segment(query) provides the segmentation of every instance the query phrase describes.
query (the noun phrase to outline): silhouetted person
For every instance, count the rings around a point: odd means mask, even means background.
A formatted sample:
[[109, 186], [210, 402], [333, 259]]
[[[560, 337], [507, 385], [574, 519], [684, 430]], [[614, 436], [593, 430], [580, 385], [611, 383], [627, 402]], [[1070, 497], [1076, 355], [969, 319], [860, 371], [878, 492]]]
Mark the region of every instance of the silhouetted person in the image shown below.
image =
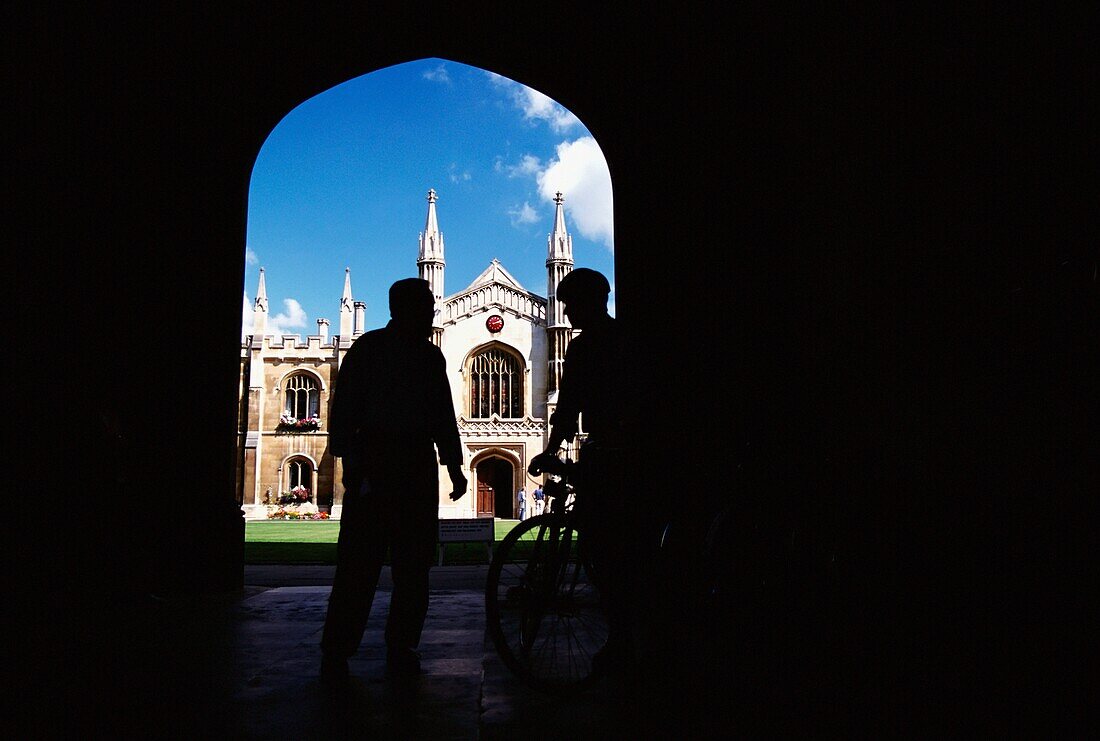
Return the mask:
[[347, 659], [356, 653], [362, 638], [388, 547], [390, 554], [393, 589], [385, 633], [388, 672], [395, 677], [408, 677], [419, 673], [418, 646], [428, 606], [430, 568], [434, 560], [438, 531], [438, 466], [446, 464], [453, 488], [450, 498], [456, 501], [466, 492], [467, 481], [461, 470], [462, 454], [442, 352], [429, 341], [435, 301], [428, 282], [418, 278], [396, 281], [389, 290], [390, 320], [386, 327], [363, 334], [353, 344], [339, 369], [330, 419], [330, 443], [332, 455], [343, 458], [345, 492], [337, 554], [337, 566], [322, 639], [322, 680], [339, 684], [348, 679]]
[[528, 470], [533, 475], [553, 470], [560, 447], [578, 433], [578, 418], [582, 415], [586, 437], [578, 456], [582, 477], [576, 504], [589, 542], [609, 620], [609, 639], [605, 648], [595, 658], [612, 672], [625, 670], [633, 651], [630, 633], [632, 595], [636, 592], [632, 580], [641, 568], [630, 540], [638, 535], [623, 513], [628, 511], [627, 492], [622, 482], [628, 480], [626, 457], [628, 450], [624, 383], [629, 363], [618, 323], [606, 312], [610, 285], [601, 273], [585, 268], [576, 268], [562, 279], [556, 293], [572, 326], [581, 331], [568, 345], [555, 413], [551, 417], [551, 432], [545, 450], [533, 459]]

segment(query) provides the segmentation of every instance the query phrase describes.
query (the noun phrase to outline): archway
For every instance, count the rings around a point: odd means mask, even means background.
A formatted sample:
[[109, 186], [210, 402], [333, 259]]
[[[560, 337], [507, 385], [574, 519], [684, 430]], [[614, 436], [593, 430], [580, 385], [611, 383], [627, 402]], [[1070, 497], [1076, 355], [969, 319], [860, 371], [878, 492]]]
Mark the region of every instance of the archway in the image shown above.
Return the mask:
[[515, 517], [513, 483], [515, 476], [513, 464], [503, 458], [489, 457], [476, 465], [476, 517], [498, 517], [511, 518]]
[[[610, 171], [601, 146], [580, 117], [526, 83], [466, 63], [438, 57], [426, 57], [374, 69], [342, 81], [298, 103], [271, 129], [255, 158], [250, 178], [241, 313], [242, 339], [250, 334], [322, 336], [358, 333], [386, 325], [387, 288], [395, 280], [406, 276], [417, 256], [416, 226], [425, 224], [421, 193], [439, 188], [439, 250], [444, 234], [457, 241], [446, 249], [446, 282], [440, 265], [439, 289], [465, 287], [490, 261], [499, 258], [512, 279], [535, 294], [543, 294], [547, 279], [545, 247], [554, 223], [556, 193], [562, 194], [569, 240], [563, 248], [568, 259], [603, 272], [614, 283], [613, 197]], [[339, 309], [344, 299], [363, 310], [347, 312], [349, 322], [341, 325]], [[317, 232], [322, 213], [327, 237], [318, 249]], [[258, 331], [257, 301], [264, 303], [263, 329]], [[314, 329], [312, 316], [332, 321]], [[408, 144], [415, 141], [417, 156], [410, 162]], [[259, 270], [265, 269], [262, 297]], [[342, 296], [349, 277], [349, 297]], [[299, 187], [306, 177], [311, 187]]]
[[[494, 414], [507, 421], [539, 416], [555, 386], [569, 330], [552, 286], [574, 265], [599, 269], [614, 282], [611, 179], [602, 151], [582, 121], [555, 101], [517, 81], [462, 63], [431, 57], [379, 68], [340, 83], [296, 105], [269, 133], [254, 162], [250, 181], [241, 338], [241, 376], [238, 380], [237, 498], [252, 501], [260, 481], [270, 480], [276, 449], [269, 441], [272, 393], [281, 394], [280, 410], [299, 432], [298, 421], [308, 421], [308, 449], [318, 460], [316, 501], [340, 501], [340, 462], [325, 451], [332, 390], [350, 339], [387, 323], [388, 286], [416, 269], [437, 278], [440, 304], [478, 282], [488, 264], [505, 293], [494, 298], [485, 287], [468, 311], [490, 300], [500, 303], [504, 331], [479, 327], [473, 337], [439, 327], [438, 344], [486, 352], [475, 374], [471, 368], [450, 377], [455, 387], [456, 413], [490, 426]], [[501, 487], [487, 481], [478, 515], [514, 517], [515, 483]], [[417, 222], [424, 225], [424, 201], [408, 195], [428, 186], [433, 245], [441, 261], [434, 268], [418, 260], [424, 245], [412, 237]], [[331, 238], [316, 247], [319, 213]], [[416, 164], [408, 162], [407, 141], [418, 141]], [[545, 260], [552, 233], [556, 263], [552, 271]], [[443, 233], [461, 237], [444, 251]], [[307, 172], [311, 186], [304, 190], [294, 184]], [[522, 463], [513, 463], [515, 482], [521, 479]]]

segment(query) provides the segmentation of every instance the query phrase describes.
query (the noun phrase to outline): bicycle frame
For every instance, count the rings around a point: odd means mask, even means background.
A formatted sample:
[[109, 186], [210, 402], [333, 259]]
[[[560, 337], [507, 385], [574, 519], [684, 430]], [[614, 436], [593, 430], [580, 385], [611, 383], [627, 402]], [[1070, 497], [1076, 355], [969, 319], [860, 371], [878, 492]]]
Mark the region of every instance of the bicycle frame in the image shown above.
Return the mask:
[[[540, 525], [533, 552], [528, 560], [527, 575], [534, 577], [537, 583], [533, 585], [536, 601], [530, 605], [523, 620], [522, 647], [526, 653], [533, 646], [547, 605], [566, 597], [573, 599], [583, 564], [579, 564], [571, 575], [566, 573], [570, 562], [569, 556], [576, 533], [568, 514], [564, 526], [559, 528], [552, 525], [548, 522]], [[567, 593], [563, 595], [559, 585], [567, 581]], [[544, 557], [543, 552], [544, 542], [549, 551]], [[546, 573], [537, 573], [544, 567]]]
[[[564, 463], [556, 473], [562, 478], [548, 483], [546, 487], [559, 504], [551, 512], [522, 521], [509, 533], [495, 551], [486, 582], [486, 604], [488, 629], [499, 654], [509, 668], [532, 688], [554, 693], [573, 693], [589, 685], [599, 677], [592, 657], [606, 642], [608, 631], [594, 571], [587, 555], [583, 524], [570, 500], [567, 480], [573, 465]], [[529, 552], [521, 543], [531, 543]]]

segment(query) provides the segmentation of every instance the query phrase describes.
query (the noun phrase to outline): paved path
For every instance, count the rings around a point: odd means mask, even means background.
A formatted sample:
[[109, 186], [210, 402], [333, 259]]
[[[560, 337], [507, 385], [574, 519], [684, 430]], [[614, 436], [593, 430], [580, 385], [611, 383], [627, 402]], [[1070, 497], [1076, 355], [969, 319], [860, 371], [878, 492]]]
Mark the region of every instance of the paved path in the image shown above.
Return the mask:
[[[361, 649], [349, 663], [356, 701], [341, 707], [330, 701], [315, 680], [319, 640], [334, 567], [299, 566], [291, 567], [249, 567], [245, 581], [281, 584], [324, 580], [324, 586], [280, 586], [260, 591], [240, 603], [238, 623], [239, 688], [234, 697], [241, 735], [250, 738], [362, 737], [456, 739], [541, 737], [555, 729], [565, 736], [614, 735], [615, 704], [600, 687], [583, 697], [562, 702], [524, 689], [501, 663], [486, 635], [483, 591], [487, 566], [434, 567], [431, 576], [432, 595], [420, 648], [423, 673], [413, 693], [406, 698], [385, 679], [383, 631], [390, 601], [388, 568], [383, 576]], [[281, 709], [289, 705], [300, 709], [290, 715]]]
[[526, 690], [501, 663], [486, 635], [483, 590], [486, 566], [437, 567], [432, 569], [430, 605], [420, 647], [423, 673], [410, 688], [395, 687], [385, 676], [384, 626], [390, 602], [389, 580], [383, 578], [359, 653], [349, 663], [353, 679], [350, 695], [341, 701], [319, 683], [319, 643], [331, 585], [331, 566], [268, 567], [248, 568], [244, 591], [227, 594], [168, 598], [151, 596], [126, 604], [106, 599], [97, 616], [110, 630], [87, 630], [79, 665], [69, 664], [65, 690], [81, 703], [54, 702], [49, 713], [36, 718], [37, 737], [81, 737], [98, 734], [109, 738], [176, 739], [417, 739], [658, 738], [683, 736], [638, 731], [640, 720], [653, 717], [654, 703], [601, 684], [577, 699], [559, 699]]
[[481, 596], [473, 591], [436, 596], [431, 604], [421, 648], [423, 675], [409, 697], [399, 696], [385, 678], [383, 630], [391, 593], [379, 590], [359, 655], [349, 662], [354, 679], [349, 702], [337, 702], [317, 684], [318, 648], [329, 591], [327, 586], [270, 588], [242, 601], [238, 615], [238, 672], [231, 715], [240, 722], [234, 731], [244, 738], [413, 737], [444, 739], [478, 739], [484, 637]]
[[[245, 585], [272, 587], [299, 586], [331, 586], [336, 566], [326, 565], [292, 564], [276, 565], [246, 565], [244, 573]], [[483, 591], [487, 576], [488, 565], [433, 566], [430, 573], [430, 588], [434, 590], [458, 590]], [[388, 590], [392, 588], [389, 567], [383, 567], [379, 582], [379, 590]]]
[[320, 638], [330, 586], [300, 582], [331, 580], [332, 567], [298, 566], [249, 568], [245, 581], [269, 584], [248, 584], [243, 595], [168, 605], [174, 627], [189, 634], [182, 640], [194, 640], [205, 622], [224, 622], [224, 659], [208, 669], [212, 676], [196, 680], [211, 682], [203, 696], [220, 698], [202, 718], [179, 713], [180, 737], [185, 729], [244, 739], [326, 739], [330, 738], [471, 739], [539, 738], [557, 732], [569, 738], [614, 737], [619, 705], [603, 687], [568, 702], [525, 690], [500, 662], [486, 636], [483, 595], [485, 566], [433, 568], [430, 606], [420, 648], [423, 674], [411, 688], [395, 687], [385, 676], [383, 631], [390, 599], [388, 578], [382, 581], [359, 653], [348, 663], [354, 680], [348, 701], [338, 701], [317, 682]]

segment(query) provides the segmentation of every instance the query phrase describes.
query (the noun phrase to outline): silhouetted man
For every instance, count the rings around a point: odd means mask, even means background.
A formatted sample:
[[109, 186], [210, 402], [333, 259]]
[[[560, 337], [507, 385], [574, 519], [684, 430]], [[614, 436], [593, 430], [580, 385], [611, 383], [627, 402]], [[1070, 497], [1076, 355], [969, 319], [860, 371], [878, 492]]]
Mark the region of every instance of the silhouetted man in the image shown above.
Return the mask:
[[545, 450], [533, 459], [528, 470], [533, 475], [553, 471], [561, 445], [578, 433], [578, 418], [583, 414], [584, 430], [587, 436], [579, 455], [583, 479], [578, 486], [578, 512], [583, 518], [609, 620], [609, 639], [605, 648], [594, 658], [612, 671], [624, 669], [633, 651], [630, 635], [631, 601], [636, 591], [633, 580], [642, 567], [629, 538], [638, 536], [628, 520], [630, 510], [622, 482], [629, 479], [626, 473], [628, 448], [624, 384], [628, 368], [628, 359], [618, 324], [606, 311], [610, 285], [601, 273], [585, 268], [576, 268], [562, 279], [555, 295], [564, 305], [564, 312], [573, 327], [581, 331], [568, 345], [555, 413], [551, 417], [551, 432]]
[[434, 560], [438, 529], [438, 465], [446, 465], [453, 487], [451, 499], [457, 501], [466, 491], [467, 481], [461, 470], [462, 454], [442, 352], [429, 341], [435, 301], [428, 282], [417, 278], [396, 281], [389, 290], [390, 320], [386, 327], [363, 334], [352, 345], [339, 370], [330, 419], [330, 443], [332, 455], [343, 458], [345, 491], [335, 573], [322, 640], [322, 680], [340, 684], [348, 678], [347, 659], [359, 649], [387, 549], [390, 553], [393, 590], [385, 633], [387, 668], [392, 677], [407, 677], [419, 673], [418, 646], [428, 606], [430, 567]]

